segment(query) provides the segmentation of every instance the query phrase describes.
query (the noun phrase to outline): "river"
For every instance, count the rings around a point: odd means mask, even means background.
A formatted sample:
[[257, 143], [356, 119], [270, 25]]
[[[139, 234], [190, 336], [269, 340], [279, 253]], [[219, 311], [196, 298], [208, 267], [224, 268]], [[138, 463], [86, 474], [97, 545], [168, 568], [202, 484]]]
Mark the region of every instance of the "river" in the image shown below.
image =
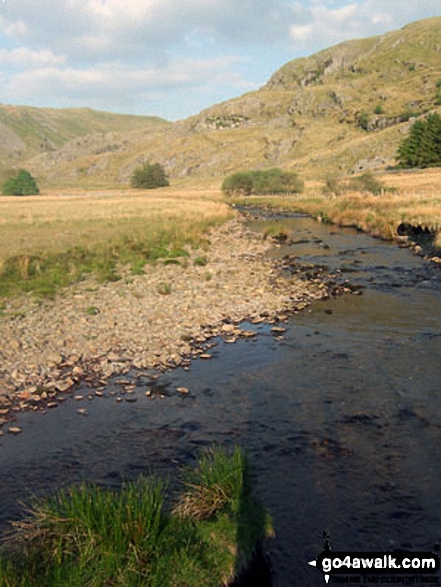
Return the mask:
[[[201, 447], [217, 443], [225, 446], [242, 445], [250, 457], [256, 491], [272, 515], [276, 534], [267, 546], [274, 587], [304, 587], [324, 585], [323, 575], [307, 564], [323, 550], [323, 530], [328, 532], [333, 550], [366, 551], [431, 550], [441, 536], [441, 269], [395, 245], [354, 231], [319, 223], [302, 215], [279, 219], [290, 231], [290, 237], [302, 242], [277, 248], [273, 254], [280, 258], [287, 254], [299, 256], [302, 262], [325, 265], [361, 289], [363, 295], [347, 295], [317, 303], [288, 320], [282, 340], [276, 340], [267, 324], [245, 326], [258, 332], [258, 337], [229, 344], [216, 340], [212, 361], [194, 360], [189, 371], [178, 369], [164, 374], [154, 385], [151, 399], [144, 395], [150, 381], [141, 379], [133, 395], [138, 401], [117, 403], [111, 394], [118, 386], [107, 386], [105, 397], [83, 402], [89, 417], [76, 414], [80, 404], [72, 399], [45, 414], [25, 413], [18, 417], [24, 433], [0, 438], [0, 525], [20, 514], [19, 501], [83, 479], [113, 486], [152, 470], [174, 479], [178, 466], [194, 459]], [[182, 397], [175, 392], [178, 386], [187, 386], [191, 393]], [[257, 221], [251, 226], [263, 230], [266, 221]]]

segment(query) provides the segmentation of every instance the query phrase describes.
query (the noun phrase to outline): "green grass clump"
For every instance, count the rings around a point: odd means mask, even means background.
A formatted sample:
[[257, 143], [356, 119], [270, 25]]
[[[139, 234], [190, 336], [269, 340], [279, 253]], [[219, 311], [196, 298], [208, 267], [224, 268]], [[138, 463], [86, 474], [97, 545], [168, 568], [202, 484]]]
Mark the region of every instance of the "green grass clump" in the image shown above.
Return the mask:
[[289, 228], [282, 224], [277, 222], [271, 223], [266, 226], [264, 232], [264, 237], [266, 238], [270, 237], [282, 240], [287, 240], [289, 232]]
[[194, 259], [193, 264], [196, 266], [206, 266], [208, 262], [208, 260], [206, 256], [199, 256]]
[[116, 281], [120, 279], [119, 269], [123, 266], [128, 266], [135, 275], [143, 274], [145, 265], [161, 259], [176, 261], [178, 257], [188, 257], [189, 253], [183, 247], [199, 243], [205, 227], [201, 226], [199, 235], [195, 238], [191, 233], [186, 234], [184, 227], [181, 231], [176, 228], [131, 236], [126, 235], [107, 242], [87, 247], [77, 246], [62, 252], [37, 252], [33, 254], [21, 254], [10, 257], [0, 264], [0, 296], [6, 297], [22, 292], [32, 292], [43, 296], [54, 295], [59, 289], [80, 281], [89, 275], [94, 275], [100, 283]]
[[175, 587], [179, 585], [190, 587], [218, 587], [228, 584], [250, 560], [259, 541], [269, 535], [270, 523], [264, 509], [251, 495], [246, 460], [241, 450], [237, 449], [230, 453], [215, 449], [203, 453], [194, 469], [188, 469], [184, 475], [184, 487], [172, 512], [164, 506], [165, 484], [152, 477], [125, 484], [119, 491], [84, 485], [60, 491], [51, 498], [36, 500], [24, 520], [14, 523], [12, 532], [6, 536], [0, 556], [0, 587], [85, 587], [119, 586], [136, 587]]

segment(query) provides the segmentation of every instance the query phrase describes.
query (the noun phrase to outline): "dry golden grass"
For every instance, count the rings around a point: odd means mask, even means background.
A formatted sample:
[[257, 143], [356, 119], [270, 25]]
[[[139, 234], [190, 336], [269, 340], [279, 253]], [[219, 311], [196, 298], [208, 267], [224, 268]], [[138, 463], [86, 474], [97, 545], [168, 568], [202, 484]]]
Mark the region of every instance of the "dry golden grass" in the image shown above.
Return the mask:
[[126, 235], [131, 236], [148, 228], [155, 232], [162, 230], [172, 230], [174, 225], [188, 226], [188, 231], [207, 223], [222, 221], [232, 214], [222, 199], [218, 190], [197, 189], [176, 190], [172, 188], [166, 188], [152, 191], [128, 190], [113, 190], [90, 192], [75, 190], [63, 192], [52, 190], [38, 196], [0, 198], [0, 259], [4, 260], [12, 256], [40, 252], [59, 252], [75, 246], [92, 246]]
[[382, 174], [379, 178], [387, 187], [394, 188], [394, 192], [387, 192], [377, 196], [371, 194], [350, 191], [338, 196], [323, 194], [320, 184], [316, 182], [307, 182], [305, 192], [301, 195], [286, 197], [276, 197], [278, 196], [246, 198], [243, 203], [266, 205], [280, 209], [284, 209], [307, 213], [319, 218], [343, 225], [353, 225], [373, 234], [387, 238], [397, 237], [396, 227], [402, 222], [426, 226], [438, 232], [436, 242], [437, 246], [441, 246], [441, 169], [426, 169], [428, 170]]

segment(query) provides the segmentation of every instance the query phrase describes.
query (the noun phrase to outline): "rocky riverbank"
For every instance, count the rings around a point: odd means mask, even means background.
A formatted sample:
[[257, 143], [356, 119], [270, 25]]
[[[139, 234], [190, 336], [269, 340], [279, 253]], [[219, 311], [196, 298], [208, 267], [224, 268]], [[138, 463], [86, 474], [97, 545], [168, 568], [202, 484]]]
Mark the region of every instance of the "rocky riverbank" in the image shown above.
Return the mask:
[[[340, 293], [333, 282], [326, 283], [322, 276], [306, 271], [288, 272], [284, 264], [270, 259], [266, 254], [273, 244], [247, 229], [243, 219], [237, 219], [211, 231], [208, 251], [193, 251], [178, 264], [146, 265], [144, 275], [134, 276], [126, 273], [120, 281], [103, 285], [87, 280], [65, 291], [54, 299], [39, 302], [31, 298], [10, 301], [4, 304], [4, 313], [0, 323], [2, 342], [0, 376], [0, 427], [11, 422], [16, 412], [26, 409], [40, 410], [55, 407], [72, 393], [77, 383], [86, 382], [96, 393], [113, 376], [126, 374], [134, 369], [151, 375], [179, 365], [187, 366], [192, 356], [210, 357], [205, 342], [215, 336], [223, 336], [232, 343], [239, 337], [254, 337], [256, 332], [242, 329], [239, 325], [245, 319], [253, 323], [283, 321], [288, 313], [302, 310], [313, 300]], [[275, 330], [274, 335], [281, 335], [283, 327]]]

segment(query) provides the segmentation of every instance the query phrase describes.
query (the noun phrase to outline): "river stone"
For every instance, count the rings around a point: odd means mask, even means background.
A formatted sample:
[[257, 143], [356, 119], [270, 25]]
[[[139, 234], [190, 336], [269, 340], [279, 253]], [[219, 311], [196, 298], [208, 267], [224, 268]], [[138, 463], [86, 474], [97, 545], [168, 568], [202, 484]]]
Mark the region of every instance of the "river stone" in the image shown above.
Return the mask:
[[10, 434], [16, 435], [21, 433], [22, 432], [22, 428], [18, 427], [11, 427], [9, 428], [8, 428], [7, 432]]
[[58, 365], [63, 362], [62, 356], [56, 353], [48, 353], [50, 354], [46, 355], [46, 361], [53, 364]]
[[227, 333], [231, 333], [235, 330], [235, 326], [232, 324], [223, 324], [221, 328], [222, 332]]
[[244, 331], [240, 334], [244, 337], [247, 338], [252, 338], [258, 335], [257, 334], [255, 331], [248, 330], [250, 331]]
[[177, 390], [178, 393], [184, 394], [188, 394], [189, 392], [188, 388], [184, 387], [178, 387]]
[[63, 392], [64, 392], [71, 388], [74, 384], [73, 380], [70, 377], [65, 380], [55, 382], [55, 387], [58, 391]]
[[275, 326], [271, 328], [271, 332], [274, 333], [282, 333], [286, 332], [286, 328], [281, 327], [277, 326]]

